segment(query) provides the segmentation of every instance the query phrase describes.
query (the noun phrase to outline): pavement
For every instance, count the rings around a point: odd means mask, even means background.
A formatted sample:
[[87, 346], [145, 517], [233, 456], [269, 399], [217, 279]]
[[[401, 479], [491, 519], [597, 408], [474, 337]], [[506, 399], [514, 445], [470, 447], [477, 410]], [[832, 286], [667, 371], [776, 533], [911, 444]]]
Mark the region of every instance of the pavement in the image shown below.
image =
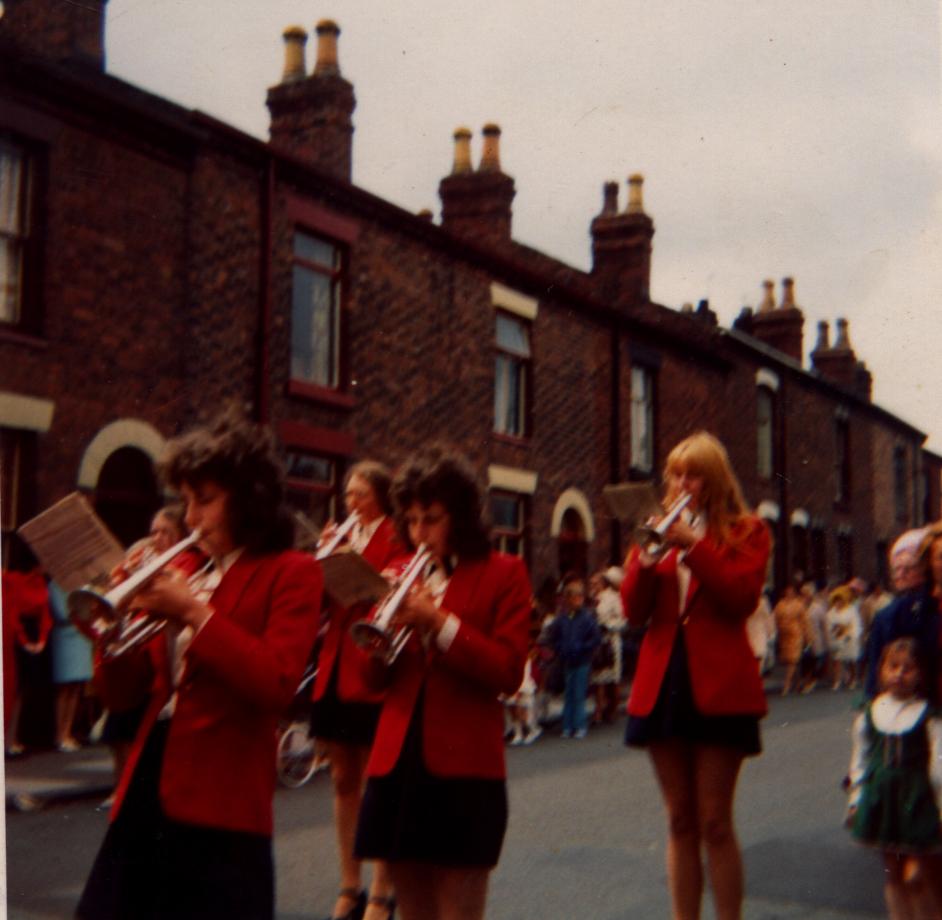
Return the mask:
[[113, 767], [109, 748], [102, 744], [90, 744], [75, 752], [67, 753], [51, 749], [31, 750], [15, 758], [7, 757], [5, 761], [5, 794], [7, 811], [32, 811], [51, 805], [86, 798], [96, 798], [103, 800], [111, 794], [113, 783]]

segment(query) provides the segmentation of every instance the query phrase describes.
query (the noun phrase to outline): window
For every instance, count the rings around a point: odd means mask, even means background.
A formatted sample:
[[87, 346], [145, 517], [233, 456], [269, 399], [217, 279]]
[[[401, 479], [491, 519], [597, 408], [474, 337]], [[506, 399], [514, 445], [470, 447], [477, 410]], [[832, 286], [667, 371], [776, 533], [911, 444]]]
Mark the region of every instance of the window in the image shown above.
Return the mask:
[[774, 442], [774, 393], [766, 387], [758, 387], [757, 392], [757, 472], [760, 478], [771, 479], [774, 472], [775, 457]]
[[25, 149], [0, 134], [0, 323], [20, 325], [26, 313], [30, 263], [37, 239], [33, 227], [32, 209], [34, 168], [32, 159]]
[[851, 484], [850, 475], [851, 456], [850, 451], [850, 433], [849, 422], [846, 417], [838, 417], [835, 422], [835, 502], [839, 504], [846, 504], [850, 499]]
[[645, 475], [652, 475], [654, 468], [654, 374], [649, 368], [642, 366], [633, 366], [631, 372], [630, 463], [632, 470]]
[[896, 446], [893, 452], [893, 472], [895, 516], [898, 524], [904, 524], [907, 518], [907, 475], [906, 452], [902, 446]]
[[523, 438], [527, 433], [528, 395], [531, 359], [530, 340], [530, 323], [499, 311], [496, 315], [496, 342], [497, 346], [494, 407], [494, 429], [496, 433]]
[[328, 388], [338, 388], [341, 378], [341, 335], [342, 251], [334, 244], [298, 230], [294, 236], [290, 378]]
[[526, 519], [525, 499], [521, 496], [503, 492], [492, 492], [490, 498], [492, 525], [492, 544], [496, 550], [524, 558], [526, 557], [526, 541], [525, 537]]
[[[330, 520], [336, 518], [339, 505], [338, 487], [339, 479], [336, 461], [322, 456], [289, 450], [286, 455], [286, 500], [290, 507], [302, 515], [302, 521], [308, 522], [317, 532]], [[305, 534], [298, 532], [299, 541], [303, 542]]]

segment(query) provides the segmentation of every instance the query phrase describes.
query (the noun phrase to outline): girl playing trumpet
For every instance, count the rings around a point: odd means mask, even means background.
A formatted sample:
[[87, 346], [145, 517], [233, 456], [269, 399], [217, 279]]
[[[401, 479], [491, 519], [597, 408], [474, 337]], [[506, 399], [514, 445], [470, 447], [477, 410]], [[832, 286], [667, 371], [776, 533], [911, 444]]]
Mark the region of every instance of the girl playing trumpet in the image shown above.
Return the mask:
[[169, 627], [135, 650], [102, 662], [100, 682], [108, 707], [130, 707], [146, 699], [147, 710], [116, 794], [111, 823], [80, 900], [77, 917], [93, 919], [272, 918], [274, 909], [274, 873], [271, 836], [277, 718], [291, 702], [317, 630], [321, 589], [321, 570], [310, 556], [292, 551], [293, 527], [282, 505], [282, 478], [269, 436], [230, 414], [207, 428], [197, 430], [170, 443], [163, 469], [168, 484], [181, 492], [188, 527], [201, 531], [201, 546], [215, 563], [200, 591], [166, 571], [156, 576], [131, 603], [167, 620]]
[[526, 656], [531, 592], [522, 560], [492, 551], [481, 515], [481, 501], [475, 478], [461, 458], [431, 447], [409, 459], [391, 487], [398, 526], [411, 547], [425, 546], [432, 556], [421, 583], [412, 588], [394, 617], [393, 627], [411, 627], [411, 637], [392, 666], [373, 658], [365, 666], [372, 681], [388, 688], [367, 769], [368, 780], [359, 819], [356, 848], [359, 857], [387, 860], [404, 920], [478, 920], [483, 917], [490, 871], [498, 861], [507, 821], [502, 706], [498, 696], [515, 692], [521, 681]]
[[760, 752], [758, 720], [766, 711], [766, 701], [745, 630], [745, 622], [756, 606], [765, 576], [771, 541], [765, 525], [749, 512], [723, 446], [715, 437], [701, 431], [681, 442], [669, 454], [665, 469], [668, 502], [687, 493], [690, 519], [681, 515], [665, 530], [667, 552], [656, 558], [638, 546], [628, 554], [622, 596], [631, 626], [650, 625], [642, 644], [628, 709], [626, 744], [648, 748], [669, 816], [668, 872], [675, 919], [685, 920], [700, 917], [704, 850], [718, 920], [739, 920], [743, 891], [741, 858], [732, 820], [735, 786], [743, 758]]
[[[318, 670], [313, 693], [312, 733], [326, 745], [334, 789], [334, 815], [341, 872], [341, 888], [331, 916], [335, 920], [386, 920], [392, 912], [392, 891], [384, 863], [376, 862], [369, 896], [360, 887], [361, 862], [354, 857], [354, 839], [365, 778], [366, 764], [375, 731], [383, 694], [368, 687], [361, 674], [359, 654], [350, 636], [350, 625], [368, 612], [359, 605], [345, 609], [332, 602], [327, 610], [328, 626], [318, 663]], [[371, 460], [355, 464], [346, 476], [344, 496], [348, 516], [357, 516], [346, 542], [379, 572], [404, 551], [392, 521], [389, 494], [391, 477], [385, 466]], [[333, 533], [325, 532], [329, 541]]]

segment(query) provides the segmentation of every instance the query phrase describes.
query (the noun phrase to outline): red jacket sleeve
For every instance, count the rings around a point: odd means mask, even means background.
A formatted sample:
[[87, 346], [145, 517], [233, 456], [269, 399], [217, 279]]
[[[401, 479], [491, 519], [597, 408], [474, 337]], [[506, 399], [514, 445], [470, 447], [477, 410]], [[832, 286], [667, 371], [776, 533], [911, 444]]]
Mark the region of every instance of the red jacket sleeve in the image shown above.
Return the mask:
[[443, 664], [461, 673], [465, 677], [497, 693], [510, 694], [516, 692], [522, 680], [527, 651], [532, 592], [522, 559], [503, 557], [508, 567], [495, 595], [495, 609], [491, 627], [486, 633], [475, 625], [463, 620], [449, 648], [441, 657]]
[[314, 641], [319, 622], [323, 580], [321, 569], [310, 555], [292, 552], [284, 554], [267, 600], [268, 610], [263, 631], [256, 636], [226, 616], [216, 613], [206, 623], [189, 646], [187, 653], [194, 663], [211, 671], [239, 697], [260, 709], [281, 712], [291, 703]]
[[730, 542], [720, 545], [708, 536], [700, 540], [687, 552], [684, 561], [712, 601], [717, 612], [732, 619], [747, 619], [755, 609], [765, 578], [771, 543], [767, 527], [759, 518], [750, 516], [742, 521], [734, 531]]
[[626, 573], [621, 586], [621, 596], [625, 615], [631, 625], [637, 627], [645, 625], [653, 614], [656, 598], [656, 587], [655, 566], [642, 566], [640, 559], [640, 551], [638, 547], [633, 547], [626, 568]]

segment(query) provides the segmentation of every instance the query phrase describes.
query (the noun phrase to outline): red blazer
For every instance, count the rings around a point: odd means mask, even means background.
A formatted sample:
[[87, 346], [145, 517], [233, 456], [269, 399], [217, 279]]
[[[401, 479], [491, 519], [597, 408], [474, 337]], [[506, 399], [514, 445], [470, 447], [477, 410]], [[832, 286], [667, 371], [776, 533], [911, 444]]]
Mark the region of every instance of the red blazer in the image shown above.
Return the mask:
[[[315, 702], [323, 697], [339, 654], [339, 669], [337, 685], [338, 698], [344, 702], [379, 703], [383, 697], [383, 692], [370, 687], [364, 679], [358, 650], [350, 635], [350, 628], [353, 623], [369, 615], [369, 606], [358, 604], [346, 609], [332, 602], [327, 607], [328, 625], [319, 657], [312, 698]], [[404, 550], [391, 518], [386, 517], [379, 525], [362, 554], [364, 559], [375, 569], [381, 572], [396, 558], [402, 555]]]
[[[765, 578], [771, 540], [765, 523], [750, 515], [733, 530], [729, 544], [721, 545], [706, 536], [687, 552], [684, 562], [692, 572], [683, 624], [693, 696], [697, 708], [705, 714], [766, 714], [767, 704], [754, 657], [746, 637], [745, 621], [756, 607]], [[681, 619], [676, 550], [669, 551], [655, 566], [643, 568], [636, 548], [631, 555], [621, 590], [627, 618], [635, 627], [650, 623], [642, 645], [628, 706], [629, 715], [647, 716], [655, 705]]]
[[[215, 612], [189, 645], [162, 767], [159, 792], [163, 810], [170, 819], [208, 827], [271, 835], [278, 718], [292, 701], [317, 631], [322, 583], [322, 571], [310, 555], [291, 551], [266, 556], [241, 555], [226, 573], [209, 602]], [[171, 692], [166, 636], [162, 632], [138, 651], [102, 663], [99, 684], [109, 707], [129, 708], [149, 693], [150, 701], [119, 785], [111, 818], [116, 818], [145, 740]]]
[[498, 695], [514, 693], [521, 683], [527, 651], [532, 589], [521, 559], [493, 552], [485, 560], [460, 562], [452, 575], [440, 608], [456, 615], [462, 622], [447, 652], [442, 653], [434, 643], [428, 652], [415, 635], [390, 669], [375, 668], [362, 652], [365, 669], [375, 675], [385, 669], [389, 683], [367, 769], [369, 777], [389, 774], [398, 759], [419, 694], [424, 685], [422, 740], [425, 765], [432, 774], [445, 777], [504, 778], [504, 714]]

